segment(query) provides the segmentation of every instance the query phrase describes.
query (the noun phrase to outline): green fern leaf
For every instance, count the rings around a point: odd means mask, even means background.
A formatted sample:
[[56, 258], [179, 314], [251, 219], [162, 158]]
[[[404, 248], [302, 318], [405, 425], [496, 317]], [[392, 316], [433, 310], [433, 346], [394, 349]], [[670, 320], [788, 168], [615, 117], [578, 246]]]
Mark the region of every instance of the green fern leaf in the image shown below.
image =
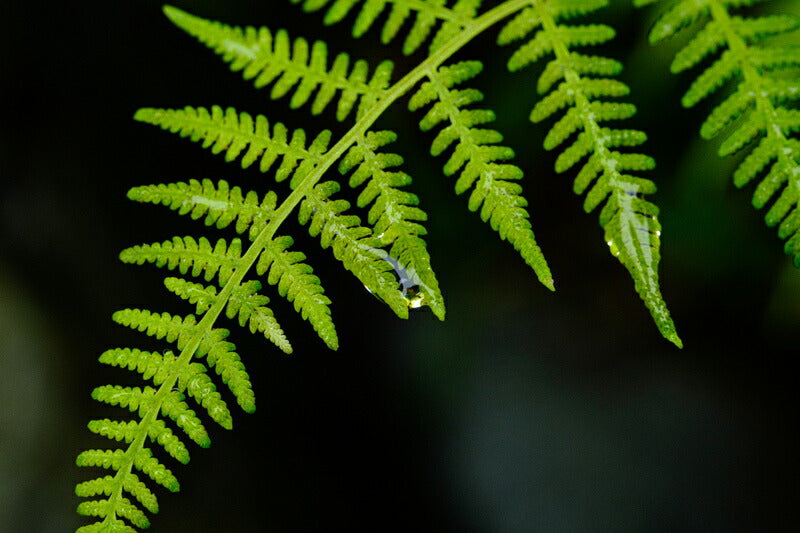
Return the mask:
[[645, 303], [662, 335], [680, 347], [681, 343], [660, 291], [658, 276], [661, 228], [657, 219], [658, 209], [643, 197], [656, 191], [654, 183], [629, 173], [653, 169], [653, 159], [640, 154], [627, 154], [617, 149], [638, 146], [646, 140], [645, 134], [638, 131], [602, 127], [602, 123], [631, 117], [635, 112], [634, 105], [604, 101], [630, 92], [625, 84], [607, 77], [618, 73], [622, 66], [612, 60], [602, 60], [573, 51], [577, 47], [604, 43], [614, 37], [614, 30], [604, 25], [567, 26], [560, 23], [565, 19], [590, 12], [604, 6], [605, 2], [587, 1], [577, 3], [559, 1], [547, 6], [536, 4], [524, 10], [501, 31], [500, 39], [503, 43], [521, 39], [534, 30], [536, 34], [512, 55], [508, 64], [509, 70], [517, 70], [548, 55], [554, 56], [539, 79], [540, 93], [551, 91], [535, 105], [530, 117], [533, 122], [542, 122], [566, 108], [566, 113], [556, 121], [545, 139], [545, 149], [555, 150], [574, 137], [573, 142], [561, 151], [555, 162], [556, 172], [564, 172], [584, 161], [573, 188], [578, 195], [587, 191], [584, 210], [589, 213], [603, 204], [599, 219], [605, 233], [605, 239], [611, 251], [631, 274], [637, 292]]
[[215, 154], [225, 153], [226, 161], [231, 162], [241, 157], [241, 168], [246, 168], [258, 161], [261, 172], [267, 172], [278, 160], [282, 160], [276, 173], [276, 181], [280, 182], [294, 175], [299, 181], [320, 161], [320, 155], [326, 151], [330, 140], [330, 131], [326, 130], [319, 134], [307, 149], [305, 130], [297, 129], [290, 135], [284, 124], [276, 123], [270, 133], [270, 124], [264, 116], [258, 115], [254, 120], [248, 113], [237, 113], [235, 109], [227, 108], [224, 112], [220, 106], [213, 106], [210, 112], [204, 108], [187, 107], [182, 110], [170, 110], [146, 108], [138, 110], [134, 116], [135, 120], [158, 126], [196, 142], [200, 141]]
[[342, 214], [350, 208], [350, 203], [343, 199], [331, 200], [331, 196], [340, 190], [340, 185], [332, 180], [317, 185], [311, 190], [301, 204], [298, 213], [300, 225], [309, 225], [309, 234], [313, 237], [319, 236], [323, 248], [331, 247], [336, 258], [363, 283], [364, 287], [384, 302], [401, 318], [408, 318], [408, 302], [398, 288], [398, 282], [391, 265], [387, 260], [388, 253], [380, 247], [380, 241], [372, 236], [372, 230], [360, 225], [359, 216]]
[[330, 314], [330, 300], [325, 296], [319, 278], [313, 274], [313, 269], [305, 263], [306, 256], [301, 252], [289, 250], [293, 243], [292, 237], [278, 237], [271, 240], [265, 247], [259, 258], [256, 268], [259, 275], [266, 275], [269, 285], [277, 285], [279, 294], [294, 304], [295, 310], [310, 322], [323, 341], [332, 349], [338, 349], [338, 338]]
[[216, 185], [210, 180], [205, 179], [201, 182], [192, 179], [187, 183], [164, 184], [135, 187], [128, 192], [128, 198], [134, 201], [166, 206], [182, 215], [188, 215], [195, 221], [205, 216], [204, 222], [208, 227], [213, 225], [221, 230], [236, 221], [235, 230], [240, 234], [250, 229], [250, 236], [257, 235], [273, 216], [277, 203], [276, 193], [269, 191], [259, 204], [257, 192], [249, 191], [245, 195], [239, 187], [230, 188], [226, 181], [220, 179]]
[[397, 137], [392, 131], [369, 132], [360, 138], [341, 161], [339, 169], [343, 175], [355, 169], [349, 180], [350, 187], [364, 187], [356, 202], [361, 209], [371, 205], [367, 221], [373, 228], [373, 235], [384, 246], [391, 246], [386, 260], [395, 267], [400, 277], [404, 295], [410, 308], [428, 305], [440, 320], [445, 320], [445, 307], [437, 280], [430, 265], [430, 258], [424, 240], [420, 237], [428, 233], [420, 223], [427, 220], [427, 214], [418, 207], [419, 199], [412, 193], [400, 190], [411, 183], [411, 178], [406, 173], [386, 170], [403, 164], [403, 158], [397, 154], [381, 153], [377, 150], [395, 141]]
[[234, 27], [197, 17], [170, 6], [165, 6], [164, 11], [172, 22], [222, 56], [234, 71], [242, 71], [244, 79], [253, 80], [257, 89], [272, 84], [271, 98], [278, 99], [288, 95], [294, 88], [290, 103], [291, 108], [300, 108], [310, 101], [316, 90], [311, 107], [312, 114], [321, 114], [335, 98], [339, 96], [336, 115], [338, 120], [344, 120], [356, 105], [361, 109], [367, 109], [382, 96], [390, 81], [393, 68], [392, 62], [384, 61], [377, 66], [370, 78], [368, 64], [362, 59], [352, 64], [349, 55], [339, 53], [328, 67], [328, 47], [323, 41], [316, 41], [310, 46], [305, 39], [299, 38], [292, 41], [287, 32], [281, 30], [273, 34], [268, 28]]
[[[302, 252], [291, 250], [292, 238], [276, 236], [281, 226], [296, 209], [300, 223], [374, 294], [402, 318], [413, 308], [427, 304], [440, 319], [446, 312], [423, 238], [425, 215], [416, 196], [405, 189], [411, 177], [398, 170], [403, 158], [382, 149], [396, 139], [394, 133], [372, 130], [375, 123], [393, 102], [417, 89], [411, 108], [430, 106], [421, 124], [424, 131], [441, 127], [431, 149], [437, 155], [452, 148], [444, 173], [456, 176], [456, 192], [471, 190], [469, 206], [515, 247], [544, 283], [552, 288], [552, 278], [534, 238], [519, 183], [521, 170], [506, 162], [513, 154], [497, 131], [482, 127], [494, 119], [493, 112], [470, 107], [482, 98], [480, 91], [456, 87], [475, 76], [482, 66], [471, 61], [443, 67], [460, 48], [500, 21], [516, 15], [501, 33], [501, 40], [514, 41], [542, 25], [544, 29], [513, 58], [519, 68], [547, 54], [555, 54], [539, 81], [540, 92], [550, 92], [534, 110], [533, 119], [542, 120], [567, 108], [545, 142], [552, 150], [576, 138], [557, 160], [563, 171], [587, 158], [574, 183], [577, 193], [587, 191], [586, 210], [605, 204], [599, 218], [611, 247], [634, 276], [639, 291], [665, 334], [673, 330], [657, 287], [658, 229], [655, 207], [640, 196], [654, 190], [651, 182], [622, 172], [652, 168], [652, 158], [610, 150], [644, 142], [639, 131], [601, 128], [598, 123], [628, 118], [634, 107], [601, 99], [628, 93], [627, 86], [610, 78], [622, 68], [613, 60], [573, 53], [569, 49], [608, 40], [614, 32], [605, 26], [556, 26], [554, 22], [585, 13], [605, 4], [600, 0], [508, 0], [479, 15], [481, 0], [302, 0], [307, 12], [326, 8], [326, 23], [338, 22], [358, 7], [353, 34], [365, 34], [384, 14], [382, 36], [385, 43], [403, 35], [407, 55], [430, 42], [428, 55], [400, 80], [390, 85], [392, 63], [383, 62], [370, 72], [367, 63], [339, 53], [329, 64], [327, 46], [263, 28], [240, 28], [205, 20], [168, 6], [163, 11], [178, 26], [208, 46], [258, 87], [271, 86], [272, 98], [290, 97], [291, 108], [310, 104], [312, 113], [321, 113], [335, 102], [339, 121], [356, 112], [355, 124], [332, 144], [328, 129], [311, 139], [304, 132], [229, 108], [139, 109], [134, 118], [188, 138], [246, 168], [257, 164], [263, 173], [274, 169], [277, 182], [288, 181], [290, 192], [280, 204], [274, 192], [258, 193], [207, 180], [135, 187], [128, 193], [132, 200], [165, 206], [220, 229], [232, 227], [248, 241], [184, 237], [128, 248], [119, 255], [125, 263], [154, 263], [185, 275], [202, 276], [207, 284], [174, 277], [166, 278], [167, 288], [196, 307], [197, 318], [130, 308], [115, 313], [114, 321], [177, 345], [177, 351], [149, 352], [126, 348], [109, 349], [100, 358], [103, 363], [137, 372], [148, 384], [142, 387], [100, 386], [92, 392], [97, 401], [130, 410], [135, 420], [93, 419], [89, 430], [124, 447], [120, 449], [84, 451], [75, 461], [81, 466], [107, 468], [113, 473], [78, 484], [79, 513], [99, 519], [79, 532], [132, 532], [150, 525], [145, 512], [158, 512], [158, 502], [147, 480], [177, 492], [179, 481], [149, 447], [155, 442], [177, 462], [189, 462], [189, 452], [176, 428], [202, 447], [211, 445], [208, 432], [188, 401], [193, 401], [224, 429], [233, 427], [232, 415], [208, 372], [212, 367], [247, 413], [256, 408], [250, 379], [225, 330], [214, 326], [221, 315], [262, 333], [287, 353], [292, 349], [261, 292], [261, 282], [244, 280], [253, 268], [290, 301], [331, 349], [339, 347], [327, 297]], [[354, 187], [361, 187], [356, 207], [368, 210], [366, 226], [353, 212], [349, 202], [336, 196], [341, 185], [322, 178], [336, 164]], [[799, 62], [791, 52], [753, 57], [764, 70]], [[742, 32], [754, 37], [771, 33], [770, 24], [742, 24]], [[771, 144], [742, 166], [748, 169], [773, 157]], [[779, 117], [785, 129], [796, 128], [794, 114]], [[774, 86], [774, 91], [792, 99], [792, 85]], [[781, 231], [793, 228], [785, 219]], [[765, 185], [759, 194], [772, 194]]]
[[171, 270], [176, 269], [182, 274], [189, 272], [193, 276], [203, 275], [206, 281], [210, 281], [217, 275], [219, 279], [219, 283], [224, 285], [241, 264], [241, 240], [237, 238], [231, 240], [230, 245], [223, 239], [219, 239], [214, 246], [204, 237], [197, 239], [188, 236], [183, 238], [176, 237], [169, 241], [147, 245], [139, 245], [123, 250], [120, 254], [120, 260], [125, 263], [134, 264], [154, 263], [157, 267], [165, 267]]
[[479, 61], [457, 63], [430, 73], [429, 78], [412, 97], [409, 104], [410, 110], [417, 110], [435, 102], [420, 123], [422, 131], [432, 130], [444, 122], [450, 123], [437, 134], [432, 144], [431, 153], [438, 156], [455, 144], [454, 150], [444, 168], [445, 176], [458, 175], [455, 186], [456, 193], [461, 194], [472, 189], [468, 208], [473, 211], [481, 210], [481, 219], [486, 222], [516, 249], [544, 285], [554, 291], [552, 275], [534, 236], [526, 208], [527, 202], [521, 195], [521, 188], [516, 182], [524, 176], [520, 168], [501, 162], [514, 157], [512, 149], [496, 144], [502, 141], [502, 135], [496, 130], [478, 128], [496, 118], [492, 111], [465, 108], [483, 99], [482, 93], [475, 89], [453, 89], [458, 85], [475, 77], [483, 68]]
[[684, 107], [692, 107], [717, 91], [730, 80], [735, 80], [736, 89], [713, 109], [701, 128], [701, 137], [708, 139], [723, 136], [718, 152], [722, 156], [730, 155], [755, 144], [734, 173], [734, 185], [742, 187], [753, 181], [760, 181], [753, 196], [753, 206], [759, 209], [773, 202], [764, 219], [769, 227], [778, 226], [778, 237], [786, 240], [784, 251], [794, 258], [795, 265], [800, 268], [800, 152], [797, 134], [800, 129], [800, 110], [786, 107], [792, 102], [800, 99], [800, 83], [795, 70], [800, 66], [800, 50], [795, 46], [762, 45], [761, 41], [770, 36], [786, 34], [800, 28], [800, 19], [786, 15], [772, 15], [755, 18], [732, 16], [729, 9], [753, 4], [755, 0], [706, 0], [699, 2], [684, 0], [674, 4], [658, 18], [650, 34], [650, 42], [655, 43], [672, 36], [691, 23], [702, 20], [703, 28], [677, 53], [671, 69], [677, 73], [691, 68], [722, 50], [721, 54], [699, 74], [682, 99]]

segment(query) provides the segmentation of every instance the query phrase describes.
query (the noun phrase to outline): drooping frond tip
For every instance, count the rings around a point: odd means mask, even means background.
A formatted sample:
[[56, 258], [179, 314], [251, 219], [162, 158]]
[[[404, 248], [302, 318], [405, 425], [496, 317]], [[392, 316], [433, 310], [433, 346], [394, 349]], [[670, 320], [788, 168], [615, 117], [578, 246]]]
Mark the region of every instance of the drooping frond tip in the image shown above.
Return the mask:
[[[644, 144], [646, 137], [641, 131], [606, 127], [602, 123], [630, 118], [635, 112], [635, 106], [607, 100], [629, 94], [628, 86], [610, 77], [619, 74], [622, 65], [613, 60], [574, 52], [576, 48], [603, 43], [615, 37], [613, 29], [604, 25], [565, 25], [563, 21], [595, 10], [608, 4], [603, 0], [583, 0], [579, 2], [562, 1], [544, 4], [536, 2], [524, 9], [504, 27], [499, 36], [500, 44], [511, 43], [535, 32], [532, 38], [518, 47], [508, 62], [509, 70], [516, 71], [547, 56], [553, 56], [539, 78], [538, 92], [544, 95], [531, 112], [530, 119], [538, 123], [565, 111], [551, 128], [544, 143], [546, 149], [561, 151], [555, 162], [555, 171], [562, 173], [582, 163], [574, 184], [574, 190], [578, 195], [588, 191], [584, 203], [585, 212], [590, 212], [602, 205], [599, 220], [611, 253], [626, 267], [634, 281], [635, 287], [663, 336], [681, 348], [681, 342], [660, 291], [658, 275], [661, 227], [657, 219], [658, 208], [644, 197], [656, 191], [653, 182], [632, 174], [654, 168], [655, 162], [648, 156], [620, 150]], [[571, 139], [571, 144], [563, 149], [559, 148]]]

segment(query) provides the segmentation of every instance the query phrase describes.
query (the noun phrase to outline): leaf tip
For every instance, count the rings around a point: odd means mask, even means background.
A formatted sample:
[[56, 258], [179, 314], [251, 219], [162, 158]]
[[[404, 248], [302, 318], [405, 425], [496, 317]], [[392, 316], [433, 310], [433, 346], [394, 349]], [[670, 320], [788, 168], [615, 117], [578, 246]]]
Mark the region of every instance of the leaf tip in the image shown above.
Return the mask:
[[151, 122], [153, 118], [155, 111], [153, 108], [140, 108], [134, 113], [133, 120], [140, 122]]
[[668, 334], [665, 335], [665, 338], [674, 344], [677, 348], [682, 349], [684, 348], [683, 342], [674, 330]]
[[162, 12], [170, 21], [179, 26], [181, 26], [181, 22], [185, 21], [190, 15], [186, 12], [178, 8], [168, 4], [162, 5]]
[[540, 278], [540, 282], [547, 288], [552, 292], [556, 291], [553, 278], [551, 277], [547, 277], [549, 278]]

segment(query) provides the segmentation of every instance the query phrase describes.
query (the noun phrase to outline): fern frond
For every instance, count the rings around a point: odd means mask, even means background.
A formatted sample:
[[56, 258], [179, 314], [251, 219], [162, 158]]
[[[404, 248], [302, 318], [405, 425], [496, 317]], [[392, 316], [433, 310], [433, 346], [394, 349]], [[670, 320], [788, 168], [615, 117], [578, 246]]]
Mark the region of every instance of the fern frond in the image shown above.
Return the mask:
[[203, 275], [206, 281], [210, 281], [217, 275], [220, 284], [224, 285], [241, 263], [242, 244], [240, 239], [234, 237], [229, 245], [225, 239], [218, 239], [213, 247], [208, 239], [201, 237], [196, 240], [190, 236], [185, 237], [175, 237], [171, 240], [147, 245], [139, 245], [123, 250], [120, 254], [120, 260], [125, 263], [142, 265], [146, 262], [153, 263], [159, 267], [165, 267], [171, 270], [177, 269], [182, 274], [189, 272], [193, 277]]
[[358, 207], [364, 208], [371, 205], [368, 217], [369, 224], [373, 226], [373, 235], [382, 245], [391, 247], [386, 260], [395, 267], [400, 276], [404, 295], [410, 308], [428, 305], [440, 320], [444, 320], [445, 308], [437, 280], [430, 265], [430, 259], [425, 242], [422, 238], [428, 231], [420, 224], [426, 220], [428, 215], [418, 207], [419, 199], [415, 194], [399, 189], [411, 184], [411, 177], [405, 173], [388, 169], [402, 165], [403, 158], [397, 154], [379, 153], [379, 149], [395, 141], [397, 137], [392, 131], [369, 132], [360, 138], [341, 161], [339, 169], [343, 175], [352, 171], [349, 182], [351, 187], [364, 187], [357, 200]]
[[158, 126], [182, 137], [190, 137], [193, 142], [202, 142], [203, 148], [209, 148], [215, 154], [225, 153], [226, 161], [231, 162], [241, 157], [241, 168], [247, 168], [258, 161], [260, 172], [268, 172], [280, 158], [281, 162], [275, 175], [276, 181], [280, 182], [292, 176], [299, 181], [320, 161], [320, 155], [327, 150], [330, 139], [330, 131], [324, 130], [307, 146], [305, 130], [297, 129], [290, 133], [283, 124], [277, 123], [271, 128], [265, 116], [257, 115], [254, 120], [248, 113], [239, 113], [233, 108], [224, 109], [214, 105], [210, 111], [201, 107], [195, 108], [188, 106], [181, 110], [142, 108], [134, 114], [134, 120]]
[[271, 99], [279, 99], [292, 93], [289, 106], [294, 109], [302, 107], [311, 101], [311, 112], [315, 115], [322, 113], [338, 96], [336, 116], [341, 121], [347, 117], [355, 106], [365, 110], [381, 97], [390, 83], [393, 66], [392, 61], [384, 61], [377, 66], [370, 77], [368, 62], [359, 59], [353, 63], [347, 54], [340, 52], [328, 66], [328, 47], [323, 41], [316, 41], [311, 45], [303, 38], [291, 39], [286, 31], [280, 30], [274, 33], [267, 28], [235, 27], [197, 17], [171, 6], [165, 6], [164, 11], [168, 18], [179, 27], [222, 56], [233, 71], [241, 71], [245, 80], [252, 80], [258, 89], [272, 84]]
[[[126, 348], [111, 349], [100, 356], [103, 363], [140, 373], [146, 384], [140, 387], [100, 386], [92, 394], [101, 403], [128, 409], [133, 420], [98, 419], [89, 423], [91, 432], [120, 444], [121, 449], [89, 450], [78, 456], [78, 465], [111, 469], [110, 474], [79, 484], [75, 493], [88, 500], [79, 505], [79, 512], [99, 519], [79, 531], [130, 532], [150, 525], [145, 513], [159, 510], [150, 481], [177, 492], [179, 481], [150, 449], [154, 442], [179, 463], [190, 460], [183, 434], [201, 446], [210, 446], [209, 434], [190, 402], [198, 404], [222, 428], [232, 428], [232, 415], [209, 373], [212, 367], [247, 413], [256, 408], [250, 379], [225, 329], [215, 327], [220, 314], [263, 334], [288, 353], [291, 349], [256, 281], [245, 281], [253, 268], [289, 300], [331, 349], [339, 346], [328, 299], [302, 252], [291, 251], [292, 238], [276, 236], [282, 223], [297, 209], [300, 223], [374, 294], [405, 318], [409, 308], [427, 304], [442, 319], [445, 310], [423, 239], [425, 215], [416, 196], [403, 189], [411, 179], [397, 168], [403, 159], [382, 149], [395, 139], [394, 133], [373, 131], [374, 125], [388, 107], [423, 82], [411, 107], [433, 104], [423, 121], [423, 130], [445, 125], [434, 141], [433, 153], [439, 154], [454, 146], [444, 173], [457, 175], [456, 192], [472, 191], [468, 205], [517, 249], [545, 284], [553, 282], [533, 236], [518, 181], [522, 171], [505, 161], [513, 155], [496, 131], [480, 127], [494, 119], [492, 112], [469, 108], [481, 98], [480, 92], [455, 87], [477, 74], [474, 62], [443, 67], [457, 51], [491, 26], [521, 11], [504, 34], [517, 39], [537, 27], [522, 15], [533, 13], [551, 27], [553, 13], [562, 19], [592, 9], [598, 0], [555, 1], [509, 0], [479, 15], [480, 0], [303, 0], [306, 11], [327, 8], [326, 22], [336, 23], [359, 6], [353, 33], [363, 35], [390, 6], [383, 28], [385, 43], [403, 34], [409, 55], [430, 40], [429, 54], [405, 76], [390, 86], [391, 63], [385, 62], [370, 72], [366, 63], [341, 54], [328, 63], [327, 46], [263, 28], [239, 28], [208, 21], [167, 6], [164, 11], [173, 22], [221, 55], [232, 67], [259, 86], [271, 85], [273, 98], [289, 96], [292, 108], [309, 104], [315, 114], [335, 103], [340, 121], [356, 111], [356, 123], [331, 146], [331, 133], [327, 129], [312, 139], [303, 131], [228, 108], [140, 109], [134, 118], [189, 138], [245, 168], [258, 164], [262, 173], [274, 169], [277, 182], [288, 181], [291, 191], [279, 205], [275, 193], [246, 192], [225, 182], [193, 181], [133, 188], [128, 195], [136, 201], [160, 204], [219, 228], [233, 227], [250, 239], [246, 249], [238, 237], [230, 240], [184, 237], [129, 248], [119, 255], [126, 263], [154, 263], [185, 275], [202, 276], [206, 283], [171, 277], [164, 282], [171, 291], [195, 306], [197, 315], [179, 316], [133, 308], [117, 312], [114, 321], [176, 345], [177, 351], [149, 352]], [[655, 316], [653, 286], [658, 254], [656, 209], [638, 196], [651, 190], [651, 183], [619, 173], [653, 165], [649, 157], [608, 151], [609, 146], [642, 142], [639, 132], [600, 129], [597, 122], [630, 116], [632, 107], [593, 101], [628, 89], [612, 80], [580, 80], [580, 76], [612, 76], [620, 67], [611, 60], [566, 53], [560, 49], [603, 41], [610, 32], [599, 26], [575, 29], [548, 28], [548, 38], [530, 45], [516, 57], [521, 67], [546, 52], [555, 52], [557, 62], [548, 66], [538, 84], [544, 93], [563, 80], [541, 112], [545, 117], [564, 106], [569, 110], [547, 141], [554, 147], [577, 135], [578, 139], [559, 163], [566, 168], [590, 156], [575, 184], [578, 189], [595, 185], [587, 197], [587, 207], [606, 202], [600, 218], [612, 247], [635, 274], [637, 285]], [[336, 163], [354, 187], [361, 187], [357, 206], [370, 209], [365, 226], [351, 211], [350, 203], [336, 195], [341, 185], [324, 177]], [[787, 54], [762, 59], [765, 66], [795, 61]], [[581, 106], [595, 115], [591, 120], [568, 109]], [[565, 83], [572, 84], [581, 98], [560, 91]]]
[[455, 143], [455, 148], [444, 168], [445, 176], [458, 175], [455, 186], [456, 193], [461, 194], [472, 189], [468, 205], [471, 212], [479, 209], [482, 220], [486, 222], [516, 249], [546, 287], [554, 291], [552, 275], [533, 233], [526, 208], [528, 202], [521, 195], [522, 187], [516, 182], [524, 176], [520, 168], [503, 162], [514, 157], [513, 149], [497, 144], [502, 142], [502, 135], [494, 130], [479, 127], [496, 119], [491, 110], [467, 109], [468, 106], [483, 99], [482, 93], [476, 89], [456, 89], [455, 87], [475, 77], [482, 69], [482, 63], [475, 61], [468, 61], [441, 68], [428, 74], [429, 78], [412, 97], [409, 104], [410, 110], [417, 110], [434, 103], [420, 123], [422, 131], [431, 131], [443, 122], [448, 123], [433, 140], [431, 152], [435, 157], [445, 152]]
[[381, 40], [384, 44], [388, 44], [396, 37], [401, 34], [401, 30], [407, 21], [413, 18], [413, 24], [409, 29], [403, 45], [403, 53], [409, 55], [415, 52], [428, 38], [440, 22], [443, 23], [431, 46], [432, 50], [452, 38], [455, 33], [462, 29], [476, 16], [481, 0], [458, 0], [452, 8], [446, 7], [447, 0], [291, 0], [295, 5], [302, 2], [305, 12], [317, 11], [327, 7], [324, 22], [329, 25], [340, 22], [359, 4], [364, 3], [357, 11], [357, 15], [352, 31], [353, 37], [360, 37], [368, 31], [388, 6], [392, 6], [382, 29]]
[[755, 180], [759, 182], [752, 200], [754, 207], [760, 209], [773, 202], [765, 217], [768, 227], [778, 226], [778, 237], [786, 240], [784, 248], [787, 254], [793, 257], [795, 265], [800, 268], [800, 142], [797, 137], [800, 127], [800, 109], [787, 107], [800, 99], [800, 78], [796, 75], [800, 63], [800, 49], [792, 45], [778, 46], [761, 43], [766, 37], [790, 33], [800, 28], [800, 19], [787, 15], [774, 15], [752, 18], [731, 15], [730, 9], [753, 4], [755, 0], [705, 0], [698, 2], [684, 0], [674, 4], [661, 15], [654, 25], [649, 36], [651, 43], [656, 43], [674, 35], [683, 28], [699, 20], [703, 20], [703, 27], [676, 55], [671, 67], [674, 73], [683, 72], [722, 51], [697, 77], [683, 97], [682, 104], [689, 108], [716, 92], [729, 80], [735, 80], [735, 90], [713, 109], [701, 128], [701, 136], [707, 140], [722, 136], [718, 152], [720, 156], [730, 155], [750, 146], [751, 150], [734, 173], [734, 184], [740, 188]]
[[249, 229], [251, 237], [258, 234], [273, 216], [277, 203], [277, 195], [271, 191], [265, 194], [260, 203], [256, 192], [248, 191], [245, 195], [239, 187], [230, 188], [226, 180], [219, 180], [216, 185], [211, 180], [205, 179], [201, 182], [192, 179], [187, 183], [182, 182], [135, 187], [129, 190], [128, 198], [134, 201], [166, 206], [182, 215], [188, 215], [195, 221], [205, 216], [204, 222], [208, 227], [213, 225], [220, 229], [227, 227], [235, 221], [235, 229], [237, 233], [243, 233]]
[[630, 118], [636, 112], [633, 105], [606, 100], [629, 93], [627, 85], [609, 77], [619, 73], [621, 65], [613, 60], [585, 55], [573, 50], [579, 47], [604, 43], [614, 37], [614, 29], [604, 25], [563, 25], [565, 19], [588, 13], [606, 5], [606, 2], [589, 0], [574, 2], [564, 0], [533, 4], [508, 23], [501, 32], [499, 42], [506, 43], [521, 39], [533, 31], [534, 37], [519, 47], [508, 62], [509, 69], [514, 71], [548, 56], [553, 56], [539, 80], [539, 93], [548, 93], [535, 106], [530, 117], [533, 122], [541, 122], [566, 109], [550, 130], [544, 143], [546, 149], [553, 150], [574, 139], [556, 158], [555, 168], [560, 174], [584, 161], [574, 183], [575, 194], [586, 194], [584, 209], [587, 213], [603, 205], [599, 218], [609, 248], [630, 273], [637, 292], [645, 303], [662, 335], [680, 347], [681, 343], [660, 291], [658, 276], [661, 228], [657, 218], [658, 208], [643, 197], [655, 191], [655, 184], [632, 173], [654, 168], [653, 158], [640, 154], [622, 152], [619, 148], [637, 147], [646, 141], [646, 135], [640, 131], [605, 127], [602, 123]]

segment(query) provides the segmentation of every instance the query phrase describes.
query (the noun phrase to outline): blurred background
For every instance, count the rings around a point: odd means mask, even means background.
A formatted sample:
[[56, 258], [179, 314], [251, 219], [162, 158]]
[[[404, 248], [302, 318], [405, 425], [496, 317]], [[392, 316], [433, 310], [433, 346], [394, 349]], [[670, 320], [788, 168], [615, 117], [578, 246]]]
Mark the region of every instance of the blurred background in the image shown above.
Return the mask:
[[[545, 290], [513, 251], [471, 212], [428, 152], [431, 135], [419, 134], [416, 116], [400, 101], [376, 126], [399, 132], [398, 151], [430, 218], [428, 244], [449, 308], [443, 324], [424, 309], [400, 322], [293, 221], [287, 224], [332, 298], [342, 348], [330, 353], [285, 302], [274, 298], [274, 310], [296, 348], [291, 357], [227, 322], [255, 384], [257, 414], [235, 413], [234, 432], [211, 427], [212, 449], [193, 448], [189, 467], [169, 463], [183, 485], [179, 495], [162, 494], [152, 532], [377, 530], [531, 532], [795, 531], [798, 517], [798, 328], [800, 324], [800, 274], [782, 253], [782, 244], [749, 203], [752, 190], [737, 191], [730, 179], [738, 159], [716, 157], [717, 142], [703, 142], [697, 133], [713, 102], [685, 111], [678, 103], [692, 76], [670, 76], [669, 62], [681, 40], [651, 49], [645, 35], [656, 13], [618, 1], [591, 19], [614, 24], [619, 38], [598, 52], [623, 60], [638, 113], [628, 126], [646, 130], [651, 140], [643, 147], [660, 165], [647, 176], [657, 183], [663, 233], [662, 288], [686, 347], [681, 352], [660, 337], [624, 268], [609, 254], [595, 215], [586, 215], [571, 188], [572, 176], [553, 173], [554, 156], [540, 148], [547, 129], [527, 122], [542, 64], [512, 75], [504, 68], [511, 51], [494, 47], [491, 31], [460, 52], [456, 59], [483, 59], [487, 69], [477, 82], [524, 171], [534, 229], [556, 277], [557, 293]], [[99, 353], [112, 346], [148, 346], [148, 339], [111, 323], [111, 312], [125, 306], [187, 314], [192, 310], [164, 290], [160, 269], [122, 265], [116, 254], [129, 245], [213, 232], [159, 207], [131, 204], [124, 195], [132, 185], [220, 177], [249, 190], [274, 187], [271, 177], [230, 165], [188, 141], [130, 120], [138, 106], [230, 105], [317, 133], [323, 126], [345, 131], [328, 112], [318, 121], [251, 87], [203, 47], [170, 25], [155, 2], [0, 3], [0, 174], [3, 184], [0, 233], [0, 531], [63, 532], [87, 522], [75, 515], [74, 485], [95, 473], [73, 466], [78, 452], [107, 444], [87, 431], [87, 420], [119, 415], [89, 400], [93, 386], [139, 382], [135, 376], [97, 364]], [[351, 40], [347, 24], [324, 28], [320, 14], [302, 15], [300, 8], [284, 0], [175, 1], [179, 8], [233, 24], [265, 25], [328, 40], [331, 49], [376, 61], [398, 53], [400, 45], [380, 46], [377, 27], [361, 40]], [[796, 0], [773, 1], [759, 9], [800, 13]], [[415, 57], [398, 60], [397, 75], [412, 67]]]

